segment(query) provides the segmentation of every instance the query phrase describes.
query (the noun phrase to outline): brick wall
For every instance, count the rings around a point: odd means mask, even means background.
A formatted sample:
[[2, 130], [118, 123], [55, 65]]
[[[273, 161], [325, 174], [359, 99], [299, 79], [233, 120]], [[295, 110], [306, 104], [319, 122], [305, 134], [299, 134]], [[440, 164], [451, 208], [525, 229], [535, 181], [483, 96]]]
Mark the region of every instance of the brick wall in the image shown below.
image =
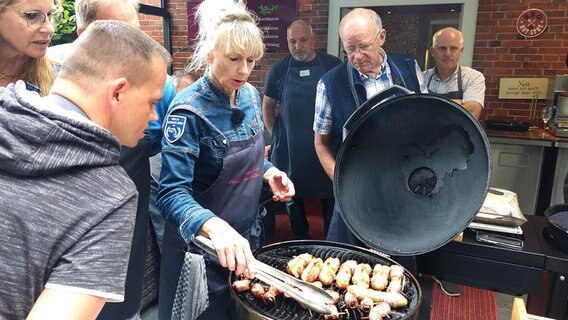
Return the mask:
[[[171, 0], [168, 9], [171, 15], [172, 21], [171, 26], [172, 48], [174, 63], [174, 70], [182, 69], [186, 65], [189, 54], [187, 35], [187, 3], [194, 4], [200, 3], [200, 0]], [[317, 36], [316, 47], [325, 51], [327, 48], [327, 28], [328, 0], [297, 0], [298, 17], [306, 20], [311, 23], [314, 30]], [[248, 80], [262, 93], [265, 80], [271, 64], [287, 54], [287, 51], [281, 52], [277, 52], [271, 50], [266, 52], [265, 56], [258, 62], [255, 69]], [[283, 50], [288, 50], [284, 47]]]
[[[475, 45], [472, 66], [484, 73], [487, 82], [486, 105], [482, 118], [490, 118], [503, 117], [518, 120], [527, 120], [529, 115], [528, 106], [531, 100], [498, 100], [499, 78], [504, 77], [545, 77], [568, 73], [564, 60], [568, 51], [568, 0], [479, 0]], [[172, 16], [172, 43], [174, 59], [174, 70], [182, 69], [188, 59], [187, 36], [187, 7], [186, 2], [199, 4], [200, 0], [171, 0], [168, 9]], [[327, 43], [328, 0], [297, 0], [298, 18], [303, 18], [311, 23], [317, 36], [316, 48], [326, 50]], [[531, 39], [524, 38], [517, 33], [515, 23], [519, 14], [529, 8], [539, 8], [547, 14], [550, 26], [541, 36]], [[262, 92], [264, 80], [271, 64], [286, 54], [269, 51], [257, 65], [250, 78], [250, 82]], [[539, 109], [544, 105], [544, 101], [539, 101]]]
[[[484, 118], [507, 118], [519, 120], [527, 120], [529, 115], [528, 107], [531, 100], [498, 100], [499, 81], [501, 77], [546, 77], [568, 73], [564, 60], [568, 51], [568, 2], [564, 0], [536, 0], [530, 1], [508, 0], [480, 0], [478, 14], [474, 53], [472, 65], [486, 76], [486, 107], [484, 113]], [[531, 8], [537, 8], [543, 10], [547, 15], [549, 23], [548, 28], [543, 34], [535, 38], [525, 38], [518, 34], [515, 25], [518, 16], [525, 10]], [[539, 108], [544, 107], [544, 101], [539, 101]]]

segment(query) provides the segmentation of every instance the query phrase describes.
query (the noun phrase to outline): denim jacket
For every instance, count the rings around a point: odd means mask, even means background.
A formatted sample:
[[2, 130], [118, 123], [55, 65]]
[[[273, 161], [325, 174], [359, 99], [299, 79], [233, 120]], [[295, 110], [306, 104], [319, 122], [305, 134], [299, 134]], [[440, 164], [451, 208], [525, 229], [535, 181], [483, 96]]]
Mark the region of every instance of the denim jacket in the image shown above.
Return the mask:
[[[187, 243], [193, 234], [197, 233], [205, 221], [215, 216], [213, 212], [202, 207], [194, 198], [209, 188], [217, 178], [222, 168], [228, 141], [239, 141], [248, 139], [263, 129], [260, 96], [257, 90], [248, 83], [237, 92], [237, 107], [244, 111], [246, 117], [240, 124], [231, 123], [231, 110], [229, 97], [213, 84], [210, 77], [206, 75], [189, 87], [178, 93], [168, 109], [168, 113], [164, 120], [164, 137], [162, 141], [162, 167], [157, 198], [157, 204], [166, 221], [178, 230]], [[186, 110], [183, 106], [190, 106], [210, 122], [205, 121], [195, 113]], [[273, 166], [265, 160], [264, 172]], [[178, 126], [171, 125], [177, 120]], [[172, 131], [177, 133], [172, 136]]]

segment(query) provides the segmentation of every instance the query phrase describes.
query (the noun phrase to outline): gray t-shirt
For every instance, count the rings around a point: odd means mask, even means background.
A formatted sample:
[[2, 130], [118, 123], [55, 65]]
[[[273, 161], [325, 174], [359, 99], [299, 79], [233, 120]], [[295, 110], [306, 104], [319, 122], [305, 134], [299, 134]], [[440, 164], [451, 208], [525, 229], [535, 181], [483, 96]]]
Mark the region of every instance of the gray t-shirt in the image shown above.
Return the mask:
[[118, 163], [120, 146], [117, 140], [107, 131], [86, 121], [80, 121], [32, 106], [41, 101], [9, 86], [7, 91], [0, 87], [0, 215], [0, 319], [24, 319], [44, 288], [77, 292], [106, 298], [110, 301], [122, 301], [137, 200], [137, 193], [132, 182]]

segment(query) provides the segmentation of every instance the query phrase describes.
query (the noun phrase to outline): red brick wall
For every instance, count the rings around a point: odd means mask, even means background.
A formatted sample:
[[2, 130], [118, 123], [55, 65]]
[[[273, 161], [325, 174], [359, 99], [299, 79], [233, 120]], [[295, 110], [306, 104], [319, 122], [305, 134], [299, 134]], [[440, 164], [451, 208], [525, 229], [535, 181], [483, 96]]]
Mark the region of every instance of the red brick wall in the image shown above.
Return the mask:
[[[568, 73], [564, 60], [568, 50], [568, 2], [564, 0], [479, 0], [475, 45], [472, 66], [485, 74], [487, 87], [486, 96], [486, 105], [482, 118], [504, 117], [519, 120], [527, 120], [529, 115], [528, 106], [531, 100], [498, 100], [499, 78], [504, 77], [545, 77]], [[176, 0], [171, 0], [168, 9], [172, 16], [172, 42], [174, 61], [174, 70], [182, 69], [188, 59], [186, 16], [187, 18], [186, 0]], [[317, 36], [316, 48], [326, 50], [327, 43], [328, 0], [297, 0], [298, 18], [303, 18], [311, 23]], [[518, 16], [527, 8], [539, 8], [548, 15], [549, 27], [541, 36], [531, 39], [526, 39], [517, 34], [515, 23]], [[250, 81], [262, 93], [264, 80], [271, 64], [286, 54], [286, 52], [267, 52], [265, 56], [257, 65], [257, 70], [253, 71]], [[191, 3], [199, 3], [199, 0], [187, 0]], [[539, 101], [539, 107], [544, 106], [544, 101]]]
[[[182, 69], [186, 65], [189, 54], [187, 38], [187, 3], [200, 3], [200, 0], [171, 0], [168, 9], [171, 15], [172, 21], [171, 25], [172, 49], [174, 60], [174, 70]], [[297, 0], [298, 17], [306, 20], [311, 23], [315, 33], [317, 34], [316, 48], [326, 50], [327, 48], [327, 26], [328, 0]], [[287, 48], [283, 48], [284, 52], [267, 51], [262, 60], [258, 61], [255, 69], [252, 73], [249, 82], [256, 86], [261, 93], [264, 85], [265, 80], [271, 64], [287, 54]]]
[[[501, 77], [546, 77], [568, 73], [564, 60], [568, 51], [568, 2], [561, 0], [536, 0], [530, 1], [508, 0], [480, 0], [477, 21], [474, 53], [472, 65], [486, 76], [486, 104], [483, 118], [507, 118], [519, 120], [528, 120], [530, 100], [498, 100], [499, 81]], [[518, 17], [525, 9], [536, 8], [543, 10], [547, 15], [549, 23], [548, 29], [541, 35], [535, 38], [525, 38], [517, 33], [515, 24]], [[539, 100], [539, 108], [544, 107], [544, 101]]]
[[[153, 38], [157, 41], [163, 45], [164, 43], [163, 20], [161, 17], [154, 16], [143, 14], [139, 14], [140, 25], [142, 30]], [[140, 0], [139, 3], [144, 4], [151, 6], [161, 7], [160, 0]]]

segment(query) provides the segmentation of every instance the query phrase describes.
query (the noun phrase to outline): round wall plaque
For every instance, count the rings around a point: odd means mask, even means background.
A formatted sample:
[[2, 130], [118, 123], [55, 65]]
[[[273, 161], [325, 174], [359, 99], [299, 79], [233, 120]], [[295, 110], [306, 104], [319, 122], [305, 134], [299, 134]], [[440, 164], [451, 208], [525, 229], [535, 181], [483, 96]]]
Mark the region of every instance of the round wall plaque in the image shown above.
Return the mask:
[[527, 38], [531, 38], [536, 37], [540, 35], [544, 32], [547, 27], [548, 23], [547, 15], [542, 10], [533, 8], [525, 11], [519, 16], [516, 22], [516, 26], [518, 33]]

